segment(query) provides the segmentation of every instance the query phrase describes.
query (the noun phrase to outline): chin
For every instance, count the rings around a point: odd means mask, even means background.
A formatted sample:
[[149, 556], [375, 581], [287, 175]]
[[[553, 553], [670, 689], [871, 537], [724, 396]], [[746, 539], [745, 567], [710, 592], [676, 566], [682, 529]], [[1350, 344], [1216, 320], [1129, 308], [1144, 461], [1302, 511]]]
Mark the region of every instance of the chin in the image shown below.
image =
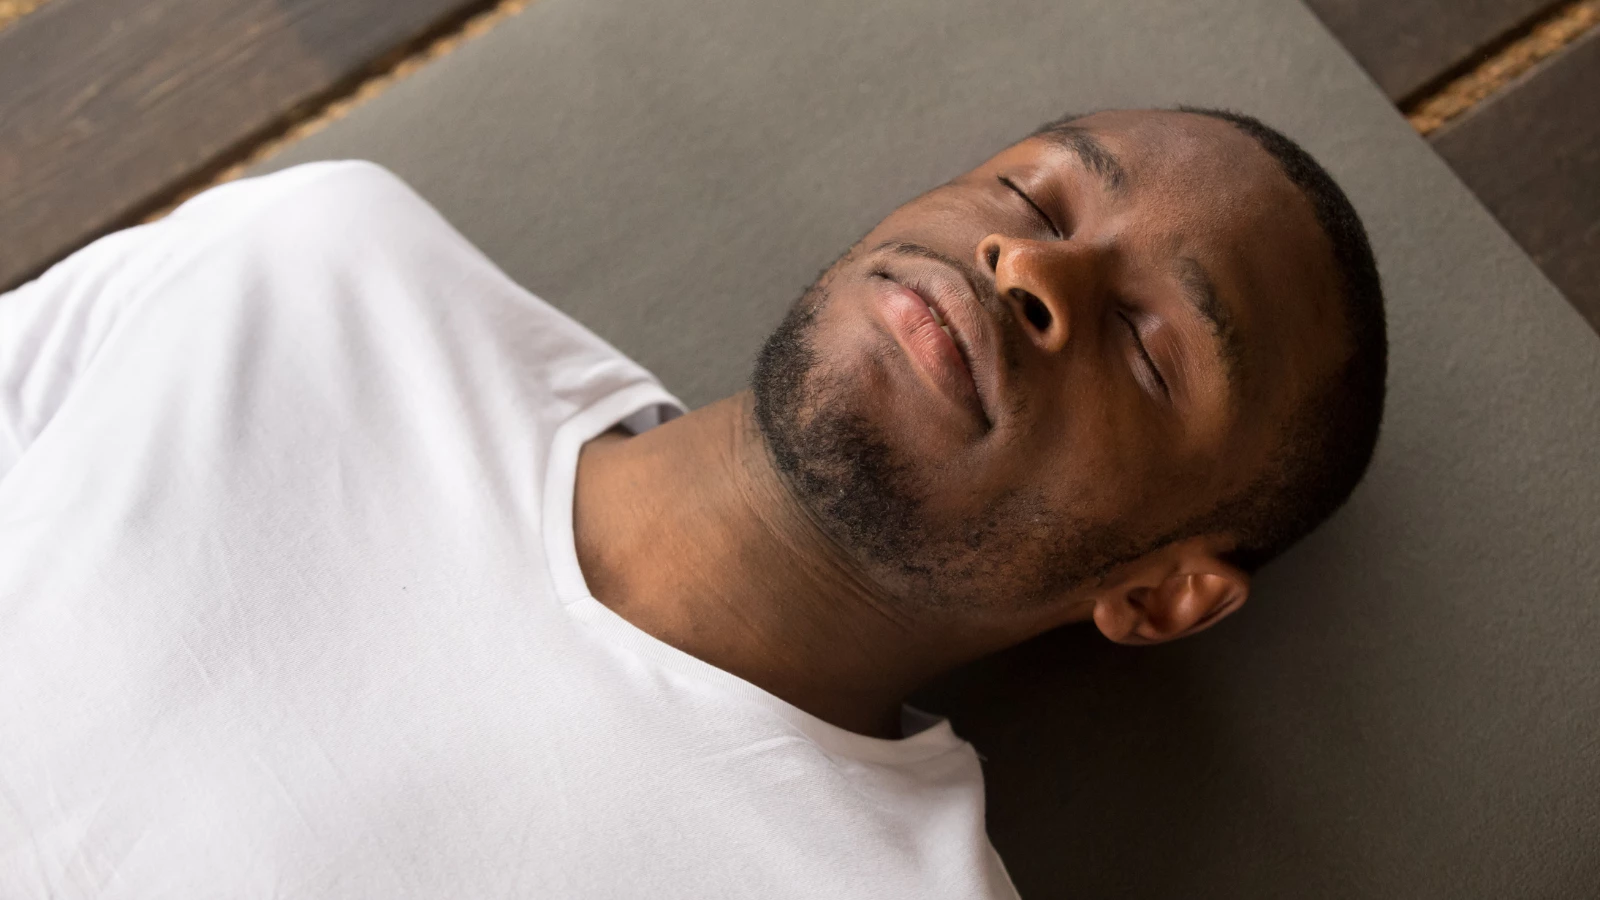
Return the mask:
[[919, 426], [920, 408], [899, 394], [904, 388], [869, 340], [841, 341], [830, 355], [822, 352], [827, 323], [818, 305], [798, 304], [762, 347], [752, 380], [757, 422], [776, 470], [793, 497], [836, 542], [849, 550], [870, 574], [903, 595], [929, 598], [948, 591], [950, 582], [938, 573], [961, 543], [960, 524], [969, 518], [957, 511], [935, 508], [934, 475], [950, 465], [951, 451], [940, 431]]

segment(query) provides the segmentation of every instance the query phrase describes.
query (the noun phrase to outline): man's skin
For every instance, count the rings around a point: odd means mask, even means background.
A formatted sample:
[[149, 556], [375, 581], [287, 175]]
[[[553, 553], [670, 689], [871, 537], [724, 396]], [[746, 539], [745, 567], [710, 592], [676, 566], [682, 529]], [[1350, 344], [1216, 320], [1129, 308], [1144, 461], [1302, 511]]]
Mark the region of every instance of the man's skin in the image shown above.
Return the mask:
[[[1224, 560], [1235, 538], [1212, 533], [1166, 541], [1132, 560], [1117, 555], [1128, 543], [1169, 533], [1252, 483], [1275, 456], [1279, 424], [1347, 352], [1332, 253], [1307, 201], [1257, 143], [1225, 122], [1187, 113], [1114, 110], [1078, 122], [1114, 160], [1047, 138], [1029, 138], [891, 213], [821, 277], [798, 305], [810, 309], [808, 377], [776, 402], [804, 450], [808, 426], [847, 420], [872, 437], [880, 480], [850, 480], [851, 457], [812, 464], [810, 488], [798, 489], [759, 428], [756, 393], [745, 391], [631, 438], [614, 431], [588, 443], [580, 454], [574, 512], [579, 563], [596, 598], [640, 629], [840, 727], [881, 738], [899, 737], [899, 704], [924, 681], [1069, 622], [1091, 621], [1113, 642], [1150, 645], [1199, 632], [1240, 608], [1249, 594], [1250, 576]], [[901, 284], [941, 309], [971, 370], [937, 361], [951, 349]], [[896, 491], [852, 504], [864, 482]], [[1209, 318], [1200, 271], [1213, 285]]]

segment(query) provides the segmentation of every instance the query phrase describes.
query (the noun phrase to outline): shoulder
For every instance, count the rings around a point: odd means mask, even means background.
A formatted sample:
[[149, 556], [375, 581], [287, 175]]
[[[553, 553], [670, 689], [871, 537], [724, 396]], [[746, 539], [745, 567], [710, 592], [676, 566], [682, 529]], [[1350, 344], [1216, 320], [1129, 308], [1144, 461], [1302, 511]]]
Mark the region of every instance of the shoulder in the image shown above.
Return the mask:
[[379, 293], [393, 298], [395, 285], [406, 285], [409, 293], [467, 279], [505, 289], [501, 272], [410, 185], [383, 166], [362, 159], [308, 163], [214, 187], [184, 203], [162, 222], [182, 247], [188, 264], [175, 271], [187, 277], [204, 272], [246, 277], [300, 290], [314, 286], [316, 297], [350, 297], [359, 292], [329, 289], [341, 286], [387, 284]]
[[375, 234], [446, 226], [439, 214], [396, 174], [376, 163], [363, 160], [339, 160], [309, 163], [213, 187], [184, 203], [168, 217], [174, 225], [226, 237], [246, 230], [260, 237], [278, 236], [314, 247]]
[[341, 200], [415, 196], [403, 180], [382, 165], [366, 160], [349, 159], [312, 162], [213, 186], [183, 203], [171, 215], [172, 220], [189, 221], [202, 218], [227, 217], [272, 211], [289, 204], [297, 208], [324, 206], [337, 209]]

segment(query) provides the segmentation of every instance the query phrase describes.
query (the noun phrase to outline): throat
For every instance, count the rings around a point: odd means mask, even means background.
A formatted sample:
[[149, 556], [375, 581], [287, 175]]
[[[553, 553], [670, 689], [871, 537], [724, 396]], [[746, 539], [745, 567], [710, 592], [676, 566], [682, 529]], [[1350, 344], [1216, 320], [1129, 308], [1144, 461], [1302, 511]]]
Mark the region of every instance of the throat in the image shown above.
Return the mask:
[[927, 648], [909, 623], [884, 614], [886, 604], [868, 594], [860, 580], [826, 556], [826, 544], [807, 542], [804, 531], [784, 519], [782, 487], [752, 467], [736, 397], [680, 417], [637, 436], [609, 432], [581, 448], [575, 485], [573, 531], [580, 568], [594, 598], [646, 634], [742, 679], [823, 720], [853, 732], [891, 739], [901, 736], [900, 701], [930, 673]]

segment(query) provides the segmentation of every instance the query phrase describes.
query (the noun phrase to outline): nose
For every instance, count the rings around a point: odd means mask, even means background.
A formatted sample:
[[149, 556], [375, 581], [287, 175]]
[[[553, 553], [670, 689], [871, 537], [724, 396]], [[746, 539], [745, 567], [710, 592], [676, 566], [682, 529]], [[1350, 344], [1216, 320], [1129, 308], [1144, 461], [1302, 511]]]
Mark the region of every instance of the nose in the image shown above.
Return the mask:
[[993, 274], [997, 292], [1004, 302], [1011, 305], [1029, 338], [1044, 351], [1058, 353], [1067, 346], [1076, 313], [1081, 316], [1083, 311], [1072, 308], [1093, 293], [1093, 270], [1088, 254], [1068, 241], [1057, 240], [1045, 242], [1007, 236], [996, 233], [984, 238], [977, 246], [977, 264]]

